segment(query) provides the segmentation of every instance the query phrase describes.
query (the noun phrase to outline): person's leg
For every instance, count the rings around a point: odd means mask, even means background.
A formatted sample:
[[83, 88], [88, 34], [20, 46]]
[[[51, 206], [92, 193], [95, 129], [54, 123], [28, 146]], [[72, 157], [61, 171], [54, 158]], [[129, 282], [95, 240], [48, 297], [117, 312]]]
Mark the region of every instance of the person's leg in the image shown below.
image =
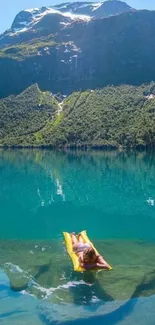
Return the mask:
[[76, 233], [71, 233], [70, 235], [72, 240], [72, 244], [73, 246], [78, 244], [78, 240], [75, 234]]
[[81, 234], [80, 232], [77, 236], [79, 242], [84, 243], [83, 239], [81, 235]]

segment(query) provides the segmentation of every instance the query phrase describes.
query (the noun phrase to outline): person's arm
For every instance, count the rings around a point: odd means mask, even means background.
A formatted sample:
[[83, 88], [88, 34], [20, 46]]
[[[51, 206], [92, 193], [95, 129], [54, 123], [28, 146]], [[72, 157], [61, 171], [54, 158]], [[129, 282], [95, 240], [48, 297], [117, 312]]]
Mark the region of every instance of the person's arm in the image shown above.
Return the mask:
[[101, 255], [98, 255], [97, 260], [97, 266], [101, 268], [108, 269], [110, 269], [110, 265], [105, 261]]
[[98, 268], [107, 269], [109, 270], [110, 269], [110, 265], [106, 264], [108, 263], [104, 263], [100, 264], [102, 263], [97, 263], [96, 265]]

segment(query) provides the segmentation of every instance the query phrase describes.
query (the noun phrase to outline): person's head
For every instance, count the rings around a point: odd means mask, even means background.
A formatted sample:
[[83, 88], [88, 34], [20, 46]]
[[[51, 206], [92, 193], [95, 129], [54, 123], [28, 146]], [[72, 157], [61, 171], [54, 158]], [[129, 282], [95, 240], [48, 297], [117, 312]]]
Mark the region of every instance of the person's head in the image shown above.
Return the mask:
[[91, 263], [95, 262], [96, 258], [96, 254], [94, 249], [91, 247], [90, 248], [86, 248], [83, 253], [83, 261], [86, 263]]

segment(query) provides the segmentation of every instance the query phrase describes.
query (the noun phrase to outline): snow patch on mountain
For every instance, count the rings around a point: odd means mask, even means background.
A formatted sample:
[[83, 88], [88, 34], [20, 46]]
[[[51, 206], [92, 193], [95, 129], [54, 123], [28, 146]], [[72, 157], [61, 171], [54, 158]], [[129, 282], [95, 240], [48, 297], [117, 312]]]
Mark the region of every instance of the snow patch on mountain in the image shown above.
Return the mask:
[[40, 11], [40, 9], [38, 8], [32, 8], [28, 9], [25, 9], [24, 11], [32, 13], [35, 12]]
[[90, 3], [86, 3], [82, 4], [80, 6], [80, 3], [78, 7], [79, 9], [83, 8], [91, 6], [90, 5]]
[[60, 11], [60, 15], [61, 14], [65, 17], [71, 18], [73, 20], [80, 20], [89, 21], [93, 18], [89, 17], [91, 16], [79, 14], [74, 14], [70, 12], [61, 13]]
[[51, 8], [45, 8], [47, 9], [43, 12], [39, 12], [41, 13], [35, 15], [34, 11], [33, 14], [33, 19], [32, 24], [35, 24], [39, 22], [42, 18], [48, 14], [59, 14], [59, 13], [58, 11]]
[[20, 33], [23, 33], [28, 31], [30, 29], [26, 27], [23, 28], [23, 27], [20, 28], [14, 28], [13, 31], [9, 32], [11, 31], [8, 32], [8, 36], [11, 36], [12, 37]]
[[[36, 14], [36, 10], [32, 10], [31, 12], [33, 17], [33, 19], [32, 23], [38, 22], [40, 20], [45, 16], [48, 14], [58, 14], [65, 17], [71, 18], [73, 20], [81, 19], [82, 20], [88, 21], [92, 18], [90, 16], [86, 15], [79, 14], [75, 14], [71, 12], [62, 12], [56, 9], [54, 9], [50, 7], [46, 7], [45, 11], [41, 12], [38, 8], [39, 13], [37, 12]], [[29, 9], [25, 11], [29, 11], [32, 9]]]
[[18, 23], [21, 25], [23, 25], [27, 26], [28, 24], [28, 22], [27, 21], [23, 21]]
[[39, 8], [27, 9], [23, 11], [25, 12], [29, 12], [31, 15], [28, 21], [25, 20], [18, 22], [18, 26], [17, 27], [13, 27], [9, 36], [13, 36], [19, 33], [22, 33], [30, 30], [31, 29], [43, 19], [43, 17], [44, 17], [49, 14], [56, 14], [69, 19], [69, 21], [65, 23], [64, 22], [60, 22], [60, 24], [64, 24], [64, 26], [66, 26], [72, 22], [81, 20], [85, 22], [88, 22], [93, 18], [87, 15], [78, 14], [70, 12], [62, 12], [58, 10], [51, 7], [44, 7], [40, 9]]
[[25, 32], [29, 29], [25, 27], [24, 28], [20, 29], [22, 28], [15, 28], [14, 31], [16, 33], [20, 33]]
[[55, 6], [56, 7], [59, 9], [66, 9], [69, 3], [65, 3], [65, 4], [60, 5], [62, 4]]
[[100, 7], [102, 7], [100, 6], [104, 3], [102, 2], [98, 2], [100, 3], [96, 3], [92, 4], [93, 9], [91, 10], [94, 11], [96, 10]]

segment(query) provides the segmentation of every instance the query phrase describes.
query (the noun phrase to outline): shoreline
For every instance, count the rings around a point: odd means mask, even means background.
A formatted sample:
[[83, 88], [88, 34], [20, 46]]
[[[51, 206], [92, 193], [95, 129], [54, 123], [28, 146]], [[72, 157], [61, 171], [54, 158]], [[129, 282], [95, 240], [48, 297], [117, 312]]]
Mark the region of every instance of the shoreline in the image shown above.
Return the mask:
[[133, 147], [126, 147], [114, 145], [87, 145], [83, 144], [79, 145], [74, 145], [70, 144], [72, 145], [61, 146], [43, 145], [19, 145], [0, 145], [0, 149], [6, 149], [4, 150], [15, 149], [37, 149], [63, 150], [70, 150], [75, 151], [73, 150], [90, 151], [92, 150], [97, 151], [119, 151], [117, 152], [126, 151], [130, 152], [133, 151], [154, 151], [155, 149], [155, 144], [154, 146], [144, 145], [137, 145]]

